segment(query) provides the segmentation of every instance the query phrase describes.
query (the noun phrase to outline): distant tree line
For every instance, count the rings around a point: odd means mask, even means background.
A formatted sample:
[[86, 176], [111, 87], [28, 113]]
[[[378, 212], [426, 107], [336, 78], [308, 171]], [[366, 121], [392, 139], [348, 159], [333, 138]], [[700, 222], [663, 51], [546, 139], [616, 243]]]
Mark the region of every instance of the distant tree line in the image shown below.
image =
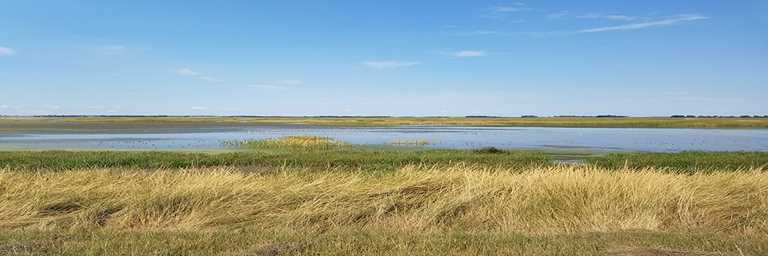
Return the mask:
[[750, 115], [730, 116], [710, 115], [672, 115], [671, 118], [768, 118], [768, 115], [762, 115], [764, 116], [756, 115]]
[[503, 117], [497, 116], [493, 116], [477, 115], [472, 115], [468, 116], [465, 116], [465, 118], [501, 118]]
[[[559, 116], [554, 116], [552, 117], [563, 118], [626, 118], [630, 116], [616, 115], [602, 115], [590, 116], [568, 115], [557, 115]], [[504, 117], [494, 116], [483, 116], [475, 115], [473, 116], [466, 116], [466, 118], [502, 118]], [[522, 118], [540, 118], [540, 116], [534, 115], [523, 115], [519, 117]]]
[[323, 116], [303, 116], [306, 118], [391, 118], [391, 116], [343, 116], [329, 115], [325, 115]]
[[[399, 117], [410, 118], [451, 118], [448, 116], [350, 116], [346, 115], [302, 116], [264, 116], [246, 115], [226, 116], [204, 115], [36, 115], [32, 116], [4, 115], [0, 114], [0, 117], [29, 117], [78, 118], [89, 117], [138, 118], [146, 117], [153, 118], [178, 117], [223, 117], [246, 118], [395, 118]], [[736, 116], [732, 115], [728, 116], [714, 115], [671, 115], [670, 118], [768, 118], [768, 115], [742, 115]], [[551, 117], [562, 118], [627, 118], [631, 116], [619, 115], [598, 115], [594, 116], [582, 115], [557, 115]], [[504, 118], [504, 116], [474, 115], [469, 115], [464, 118]], [[534, 115], [523, 115], [519, 118], [540, 118], [540, 116]]]
[[602, 115], [590, 116], [570, 115], [559, 115], [553, 117], [566, 118], [627, 118], [630, 116], [620, 115]]
[[[326, 116], [267, 116], [245, 115], [226, 116], [210, 115], [34, 115], [33, 117], [60, 117], [64, 118], [81, 117], [117, 117], [115, 118], [128, 117], [138, 118], [145, 117], [157, 118], [172, 117], [223, 117], [246, 118], [294, 118], [298, 117], [309, 118], [389, 118], [392, 116], [334, 116], [330, 115]], [[6, 115], [0, 115], [1, 117]]]
[[182, 116], [160, 115], [35, 115], [31, 117], [61, 117], [65, 118], [84, 117], [135, 117], [191, 117], [193, 116], [186, 115]]

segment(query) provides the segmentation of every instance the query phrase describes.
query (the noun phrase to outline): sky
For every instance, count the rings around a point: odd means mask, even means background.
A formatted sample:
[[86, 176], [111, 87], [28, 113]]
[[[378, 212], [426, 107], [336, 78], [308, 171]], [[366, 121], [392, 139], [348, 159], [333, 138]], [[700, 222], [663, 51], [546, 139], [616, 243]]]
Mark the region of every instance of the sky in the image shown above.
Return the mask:
[[0, 115], [90, 114], [97, 115], [380, 115], [408, 116], [521, 115], [601, 115], [662, 116], [676, 114], [719, 115], [768, 114], [768, 0], [726, 1], [718, 0], [578, 1], [472, 1], [402, 0], [257, 1], [243, 0], [202, 1], [0, 0]]

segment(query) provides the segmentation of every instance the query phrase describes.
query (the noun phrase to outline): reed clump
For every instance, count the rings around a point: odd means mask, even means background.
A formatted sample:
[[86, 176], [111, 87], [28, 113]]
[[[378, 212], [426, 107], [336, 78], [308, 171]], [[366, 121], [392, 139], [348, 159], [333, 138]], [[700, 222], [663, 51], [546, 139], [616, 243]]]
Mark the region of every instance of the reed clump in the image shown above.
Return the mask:
[[389, 142], [388, 143], [388, 144], [398, 146], [424, 146], [429, 145], [432, 143], [428, 140], [424, 139], [397, 139]]
[[251, 149], [256, 148], [294, 147], [315, 148], [325, 148], [346, 145], [343, 142], [327, 137], [307, 135], [297, 135], [293, 136], [287, 136], [278, 138], [255, 140], [229, 141], [224, 144], [231, 146]]

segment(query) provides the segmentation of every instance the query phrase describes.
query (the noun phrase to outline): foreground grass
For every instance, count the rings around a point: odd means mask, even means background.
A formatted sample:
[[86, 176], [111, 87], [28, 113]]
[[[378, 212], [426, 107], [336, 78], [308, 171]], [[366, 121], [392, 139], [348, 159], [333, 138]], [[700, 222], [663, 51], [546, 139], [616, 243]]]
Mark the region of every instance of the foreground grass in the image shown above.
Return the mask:
[[7, 170], [0, 172], [0, 252], [11, 254], [142, 254], [250, 255], [299, 254], [449, 254], [604, 255], [610, 252], [655, 249], [716, 253], [699, 255], [766, 255], [768, 250], [768, 173], [761, 170], [678, 174], [651, 169], [639, 170], [586, 167], [531, 167], [524, 171], [457, 164], [451, 167], [428, 167], [407, 166], [385, 173], [293, 170], [285, 169], [274, 171], [221, 169], [149, 170], [106, 169], [36, 172]]
[[80, 117], [58, 118], [47, 117], [31, 118], [23, 118], [5, 117], [0, 119], [0, 131], [53, 131], [60, 130], [69, 132], [101, 130], [140, 130], [149, 128], [168, 129], [207, 126], [277, 125], [369, 126], [414, 125], [430, 125], [493, 126], [523, 126], [546, 127], [627, 127], [650, 128], [768, 128], [768, 118], [671, 118], [649, 117], [623, 118], [563, 118], [559, 117], [535, 118], [471, 118], [449, 117], [393, 117], [371, 118], [349, 117]]
[[567, 166], [550, 163], [551, 157], [541, 152], [490, 150], [420, 150], [391, 147], [377, 148], [357, 147], [317, 137], [300, 137], [236, 143], [246, 152], [224, 153], [133, 152], [0, 152], [0, 255], [473, 255], [768, 255], [768, 173], [764, 172], [768, 154], [740, 152], [720, 153], [688, 152], [672, 154], [626, 153], [588, 158], [585, 166]]
[[302, 170], [286, 170], [274, 173], [232, 171], [225, 169], [162, 170], [155, 171], [103, 170], [48, 172], [23, 172], [7, 171], [0, 173], [0, 185], [3, 189], [3, 202], [0, 206], [0, 227], [82, 228], [103, 227], [123, 229], [150, 228], [193, 230], [226, 226], [230, 228], [242, 225], [261, 228], [294, 227], [325, 229], [353, 226], [407, 232], [454, 228], [467, 231], [491, 231], [542, 233], [601, 232], [623, 230], [687, 231], [712, 231], [743, 234], [767, 231], [768, 174], [760, 171], [681, 175], [650, 170], [642, 171], [607, 170], [588, 167], [558, 167], [534, 168], [523, 172], [460, 165], [448, 168], [405, 167], [390, 173], [371, 174], [363, 172], [309, 172]]
[[386, 233], [351, 231], [334, 231], [322, 233], [299, 233], [300, 231], [269, 232], [256, 230], [195, 232], [173, 231], [122, 231], [99, 230], [95, 231], [13, 231], [0, 233], [0, 254], [5, 255], [222, 255], [230, 256], [291, 255], [519, 255], [523, 256], [560, 255], [564, 256], [583, 255], [643, 256], [668, 255], [683, 256], [740, 255], [766, 255], [768, 239], [753, 236], [746, 237], [710, 234], [688, 234], [633, 231], [623, 232], [546, 235], [536, 235], [492, 232], [480, 233], [447, 232], [441, 233]]

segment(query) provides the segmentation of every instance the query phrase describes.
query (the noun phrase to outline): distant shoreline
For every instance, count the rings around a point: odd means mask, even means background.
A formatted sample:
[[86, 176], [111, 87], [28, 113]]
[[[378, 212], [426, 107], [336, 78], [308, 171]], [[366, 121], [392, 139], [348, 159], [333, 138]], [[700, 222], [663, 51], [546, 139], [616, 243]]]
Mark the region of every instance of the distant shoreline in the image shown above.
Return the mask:
[[123, 129], [132, 130], [189, 127], [198, 127], [202, 126], [222, 128], [238, 126], [277, 125], [302, 126], [349, 126], [353, 127], [374, 126], [468, 126], [491, 127], [497, 126], [518, 127], [569, 127], [592, 128], [768, 128], [768, 118], [716, 117], [698, 117], [694, 118], [682, 117], [618, 117], [614, 116], [598, 117], [323, 117], [263, 117], [231, 116], [51, 116], [40, 117], [26, 116], [1, 116], [0, 121], [0, 132], [65, 130], [76, 131]]

